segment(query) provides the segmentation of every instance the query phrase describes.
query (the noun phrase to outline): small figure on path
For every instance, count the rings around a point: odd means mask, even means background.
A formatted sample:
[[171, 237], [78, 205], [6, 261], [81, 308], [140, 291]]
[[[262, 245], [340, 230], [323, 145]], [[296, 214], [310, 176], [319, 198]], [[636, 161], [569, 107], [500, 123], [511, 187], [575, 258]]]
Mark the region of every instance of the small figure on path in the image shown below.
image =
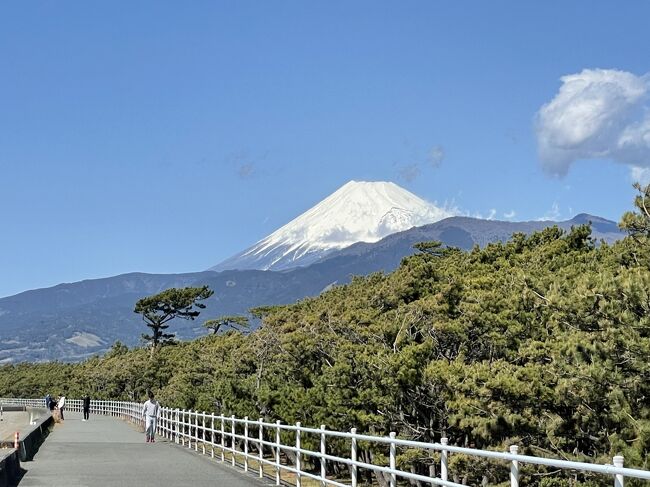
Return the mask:
[[143, 406], [142, 415], [145, 421], [145, 430], [146, 442], [155, 442], [155, 438], [156, 424], [159, 407], [159, 403], [154, 399], [154, 394], [150, 391], [148, 395], [149, 399], [145, 402]]
[[64, 421], [64, 409], [66, 400], [65, 395], [61, 395], [58, 401], [57, 405], [58, 411], [59, 409], [60, 419]]
[[89, 419], [90, 405], [90, 398], [88, 394], [85, 394], [83, 398], [83, 420], [81, 421], [86, 421]]
[[52, 401], [52, 398], [50, 394], [48, 392], [45, 397], [45, 404], [47, 409], [51, 411], [52, 409], [51, 405]]

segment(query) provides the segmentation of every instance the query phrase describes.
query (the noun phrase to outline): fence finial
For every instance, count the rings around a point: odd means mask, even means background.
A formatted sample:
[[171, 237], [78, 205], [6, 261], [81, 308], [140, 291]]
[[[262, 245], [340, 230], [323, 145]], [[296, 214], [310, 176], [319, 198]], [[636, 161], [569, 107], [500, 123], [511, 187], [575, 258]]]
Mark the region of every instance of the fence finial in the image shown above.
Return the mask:
[[[619, 468], [623, 468], [624, 464], [624, 457], [620, 455], [616, 455], [618, 456], [613, 457], [613, 462], [614, 466]], [[617, 487], [624, 487], [624, 476], [620, 474], [616, 474], [615, 477], [614, 486]]]

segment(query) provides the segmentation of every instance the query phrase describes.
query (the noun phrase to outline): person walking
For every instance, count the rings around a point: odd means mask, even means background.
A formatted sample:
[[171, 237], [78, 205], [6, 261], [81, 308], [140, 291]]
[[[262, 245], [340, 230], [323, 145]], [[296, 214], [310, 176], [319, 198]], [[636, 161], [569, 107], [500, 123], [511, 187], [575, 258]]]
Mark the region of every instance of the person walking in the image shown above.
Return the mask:
[[145, 421], [145, 430], [146, 442], [155, 442], [155, 437], [157, 417], [159, 409], [159, 403], [155, 400], [153, 392], [150, 391], [148, 395], [149, 399], [143, 405], [142, 415]]
[[52, 399], [51, 395], [48, 393], [45, 397], [45, 403], [47, 411], [52, 409], [50, 405], [51, 405]]
[[66, 401], [66, 399], [65, 395], [61, 395], [59, 399], [57, 405], [58, 410], [59, 408], [60, 418], [62, 420], [64, 420], [64, 409]]
[[86, 394], [83, 398], [83, 420], [81, 421], [86, 421], [89, 419], [90, 405], [90, 398], [88, 394]]

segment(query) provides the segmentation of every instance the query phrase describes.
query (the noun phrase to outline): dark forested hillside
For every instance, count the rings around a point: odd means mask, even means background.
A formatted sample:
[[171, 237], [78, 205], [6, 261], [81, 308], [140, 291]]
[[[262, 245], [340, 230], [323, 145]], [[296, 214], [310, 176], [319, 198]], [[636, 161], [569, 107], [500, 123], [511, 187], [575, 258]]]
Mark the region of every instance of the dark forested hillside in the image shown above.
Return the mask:
[[[413, 245], [420, 241], [435, 240], [468, 250], [475, 245], [484, 246], [491, 242], [506, 241], [514, 232], [531, 233], [551, 225], [549, 221], [523, 222], [504, 222], [463, 217], [454, 217], [391, 235], [376, 243], [360, 243], [332, 253], [329, 257], [310, 266], [279, 272], [252, 270], [159, 275], [132, 273], [106, 278], [89, 280], [30, 291], [0, 299], [0, 363], [51, 360], [77, 361], [106, 351], [116, 339], [130, 346], [139, 343], [141, 321], [133, 312], [134, 302], [143, 297], [173, 287], [208, 285], [215, 293], [208, 301], [203, 317], [213, 317], [219, 314], [246, 313], [251, 306], [292, 303], [307, 296], [314, 296], [334, 283], [348, 283], [352, 275], [366, 275], [378, 271], [389, 272], [398, 267], [401, 259], [414, 253]], [[591, 215], [578, 215], [572, 219], [556, 224], [561, 228], [568, 229], [579, 224], [591, 222], [594, 237], [610, 243], [622, 237], [615, 223]], [[190, 339], [203, 334], [203, 329], [195, 323], [176, 323], [175, 330], [181, 338]]]
[[[354, 279], [349, 285], [335, 287], [317, 298], [257, 311], [264, 316], [263, 327], [248, 335], [232, 332], [164, 348], [152, 360], [144, 349], [127, 350], [118, 344], [105, 356], [77, 364], [19, 365], [0, 368], [0, 395], [40, 396], [65, 390], [72, 397], [89, 390], [94, 397], [142, 398], [147, 388], [153, 388], [167, 405], [287, 421], [380, 433], [397, 430], [402, 437], [436, 441], [444, 433], [453, 444], [502, 449], [517, 442], [525, 453], [574, 459], [608, 461], [615, 454], [625, 454], [626, 466], [650, 468], [650, 215], [643, 213], [643, 202], [650, 207], [650, 187], [637, 200], [639, 211], [625, 215], [622, 222], [632, 235], [614, 244], [595, 245], [588, 226], [578, 226], [567, 232], [556, 227], [467, 251], [434, 245], [420, 245], [418, 254], [406, 258], [395, 272]], [[507, 470], [455, 454], [452, 461], [462, 463], [471, 484], [480, 484], [483, 475], [493, 483], [507, 478]], [[415, 470], [425, 471], [431, 459], [404, 455], [399, 461], [412, 463]], [[539, 476], [532, 484], [566, 486], [554, 477]]]

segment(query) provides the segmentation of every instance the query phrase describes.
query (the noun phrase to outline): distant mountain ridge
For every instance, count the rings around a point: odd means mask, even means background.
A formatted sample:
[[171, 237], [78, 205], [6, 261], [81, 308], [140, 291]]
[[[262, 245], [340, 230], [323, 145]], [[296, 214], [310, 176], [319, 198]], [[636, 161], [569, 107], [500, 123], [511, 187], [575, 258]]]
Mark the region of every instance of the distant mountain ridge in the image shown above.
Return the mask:
[[129, 345], [137, 344], [144, 327], [139, 316], [133, 312], [135, 302], [142, 297], [173, 287], [208, 285], [216, 292], [197, 322], [179, 322], [171, 328], [182, 338], [192, 338], [205, 332], [201, 326], [202, 320], [225, 314], [246, 313], [252, 306], [285, 304], [320, 293], [331, 285], [348, 283], [352, 275], [364, 275], [379, 271], [389, 272], [395, 269], [404, 257], [414, 252], [413, 244], [424, 241], [439, 240], [448, 245], [469, 249], [476, 244], [482, 246], [492, 242], [507, 240], [515, 232], [529, 233], [554, 225], [567, 230], [572, 226], [592, 222], [593, 238], [612, 242], [623, 237], [615, 222], [589, 215], [582, 214], [563, 222], [540, 221], [526, 222], [509, 222], [461, 217], [454, 217], [392, 234], [374, 243], [357, 243], [331, 253], [312, 265], [281, 271], [248, 270], [161, 275], [133, 273], [106, 278], [89, 280], [29, 291], [0, 299], [0, 363], [46, 360], [78, 360], [106, 350], [117, 339]]
[[458, 247], [465, 250], [469, 250], [475, 245], [484, 246], [489, 243], [506, 241], [515, 233], [523, 233], [528, 234], [555, 225], [566, 231], [570, 230], [572, 226], [591, 224], [593, 238], [611, 243], [621, 238], [623, 234], [618, 227], [617, 223], [600, 217], [582, 213], [569, 220], [559, 222], [546, 220], [516, 222], [480, 219], [462, 216], [454, 216], [429, 225], [425, 225], [390, 235], [375, 244], [368, 244], [361, 242], [352, 245], [333, 254], [327, 258], [334, 258], [342, 256], [360, 256], [365, 254], [392, 251], [404, 256], [406, 252], [413, 253], [412, 246], [417, 242], [438, 240], [450, 246]]
[[373, 243], [390, 234], [443, 219], [453, 213], [427, 202], [392, 182], [364, 182], [350, 181], [319, 203], [251, 247], [209, 269], [214, 271], [255, 269], [262, 270], [280, 270], [309, 265], [320, 260], [336, 251], [358, 242]]

